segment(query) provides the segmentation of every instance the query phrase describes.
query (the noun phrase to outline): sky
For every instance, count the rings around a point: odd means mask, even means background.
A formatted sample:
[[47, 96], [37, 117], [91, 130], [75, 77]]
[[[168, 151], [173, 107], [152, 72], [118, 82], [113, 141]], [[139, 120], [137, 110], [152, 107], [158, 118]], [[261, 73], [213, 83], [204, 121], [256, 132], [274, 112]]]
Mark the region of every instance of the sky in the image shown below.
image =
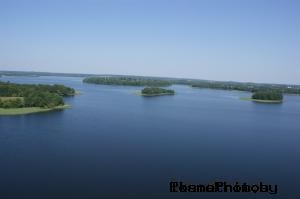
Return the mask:
[[281, 83], [300, 84], [300, 0], [166, 0], [68, 0], [17, 0], [0, 0], [0, 70], [10, 70], [56, 72], [133, 75], [192, 78], [216, 80], [252, 82]]

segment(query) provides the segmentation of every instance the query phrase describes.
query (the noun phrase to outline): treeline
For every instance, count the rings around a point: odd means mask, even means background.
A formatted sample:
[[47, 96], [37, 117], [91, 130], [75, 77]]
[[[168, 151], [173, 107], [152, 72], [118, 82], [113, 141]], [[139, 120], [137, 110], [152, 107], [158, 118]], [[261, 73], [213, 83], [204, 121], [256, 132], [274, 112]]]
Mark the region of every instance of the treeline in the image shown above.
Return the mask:
[[38, 84], [40, 85], [22, 84], [18, 84], [6, 82], [0, 82], [0, 108], [12, 108], [31, 107], [35, 107], [52, 108], [60, 105], [64, 105], [63, 96], [71, 96], [75, 94], [75, 90], [73, 88], [67, 87], [63, 85], [46, 85]]
[[256, 89], [252, 86], [248, 85], [236, 84], [228, 83], [210, 82], [199, 82], [191, 85], [192, 87], [203, 88], [217, 89], [224, 90], [234, 90], [247, 91], [254, 92]]
[[163, 80], [156, 78], [141, 78], [137, 77], [115, 76], [109, 76], [105, 77], [88, 77], [83, 80], [83, 82], [88, 83], [98, 84], [111, 85], [119, 85], [138, 86], [170, 86], [171, 84], [171, 82], [169, 81]]
[[261, 100], [282, 101], [283, 99], [283, 94], [279, 92], [275, 91], [257, 91], [259, 92], [255, 92], [252, 96], [252, 99]]
[[47, 92], [55, 94], [57, 94], [60, 96], [72, 96], [75, 94], [75, 90], [73, 88], [67, 87], [63, 85], [59, 85], [57, 84], [53, 85], [37, 84], [38, 85], [30, 84], [18, 84], [7, 82], [1, 82], [0, 80], [0, 96], [5, 97], [22, 97], [27, 96], [33, 92]]
[[245, 91], [252, 92], [267, 91], [271, 91], [276, 93], [295, 94], [300, 94], [300, 86], [290, 86], [278, 84], [273, 85], [271, 84], [262, 84], [248, 83], [228, 82], [199, 82], [197, 83], [193, 82], [192, 87], [201, 88], [219, 89], [224, 90], [232, 90]]
[[168, 89], [164, 89], [156, 87], [147, 87], [145, 88], [141, 91], [142, 95], [155, 95], [168, 94], [172, 95], [176, 93], [174, 92], [176, 91]]

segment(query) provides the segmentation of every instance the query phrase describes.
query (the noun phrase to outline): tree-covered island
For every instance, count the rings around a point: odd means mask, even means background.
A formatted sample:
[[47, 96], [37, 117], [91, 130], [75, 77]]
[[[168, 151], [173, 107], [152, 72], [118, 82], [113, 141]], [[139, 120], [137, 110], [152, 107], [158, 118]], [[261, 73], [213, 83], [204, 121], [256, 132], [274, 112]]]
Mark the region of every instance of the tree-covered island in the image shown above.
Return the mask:
[[48, 111], [57, 109], [61, 109], [70, 107], [64, 103], [63, 97], [75, 95], [75, 91], [73, 88], [67, 87], [63, 85], [44, 85], [40, 84], [36, 85], [28, 84], [18, 84], [7, 82], [0, 82], [0, 115], [8, 115], [23, 114]]
[[241, 98], [244, 100], [256, 102], [261, 103], [282, 103], [284, 98], [282, 93], [277, 91], [271, 90], [261, 90], [263, 91], [258, 91], [253, 93], [251, 98]]
[[144, 88], [141, 92], [141, 95], [144, 96], [154, 96], [169, 95], [174, 95], [175, 93], [175, 91], [174, 90], [166, 89], [155, 87], [148, 87]]
[[252, 101], [266, 103], [282, 103], [283, 101], [283, 94], [281, 92], [273, 91], [257, 91], [259, 92], [255, 92], [252, 96]]

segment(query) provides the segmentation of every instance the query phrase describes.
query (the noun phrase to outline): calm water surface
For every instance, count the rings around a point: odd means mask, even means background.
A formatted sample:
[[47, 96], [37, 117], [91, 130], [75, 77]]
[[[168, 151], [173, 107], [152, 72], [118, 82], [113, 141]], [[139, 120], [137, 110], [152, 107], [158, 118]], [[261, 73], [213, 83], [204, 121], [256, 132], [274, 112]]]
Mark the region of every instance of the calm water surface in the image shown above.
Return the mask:
[[[300, 166], [300, 96], [285, 96], [285, 103], [278, 105], [268, 105], [239, 100], [240, 97], [249, 97], [249, 93], [245, 92], [198, 89], [176, 85], [171, 87], [176, 90], [177, 95], [148, 98], [135, 95], [134, 92], [140, 89], [136, 87], [83, 84], [81, 78], [61, 77], [2, 77], [0, 80], [22, 83], [60, 83], [81, 91], [82, 95], [64, 99], [74, 107], [67, 110], [20, 116], [0, 116], [0, 199], [10, 199], [83, 198], [154, 198], [286, 198], [291, 195], [299, 196]], [[181, 180], [188, 183], [202, 184], [216, 181], [241, 182], [262, 182], [279, 185], [279, 194], [273, 197], [265, 193], [254, 194], [242, 193], [235, 194], [169, 193], [168, 183], [172, 180]]]

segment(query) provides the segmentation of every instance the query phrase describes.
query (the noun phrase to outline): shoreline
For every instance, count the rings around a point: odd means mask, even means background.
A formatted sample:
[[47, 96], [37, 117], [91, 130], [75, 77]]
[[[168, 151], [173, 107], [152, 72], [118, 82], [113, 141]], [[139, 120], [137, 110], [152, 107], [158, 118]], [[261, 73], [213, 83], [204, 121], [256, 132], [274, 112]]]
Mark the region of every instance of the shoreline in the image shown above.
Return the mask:
[[9, 109], [0, 108], [0, 116], [7, 116], [22, 115], [38, 113], [44, 112], [48, 112], [57, 110], [61, 110], [71, 108], [71, 105], [66, 104], [64, 105], [58, 106], [51, 108], [32, 107], [16, 108], [7, 108]]
[[278, 104], [283, 103], [283, 100], [261, 100], [249, 98], [239, 98], [242, 100], [246, 101], [250, 101], [258, 103], [273, 104]]
[[135, 94], [140, 96], [147, 97], [164, 96], [167, 95], [175, 95], [175, 93], [173, 94], [168, 93], [154, 94], [143, 94], [139, 91], [138, 91], [136, 92], [135, 93]]

